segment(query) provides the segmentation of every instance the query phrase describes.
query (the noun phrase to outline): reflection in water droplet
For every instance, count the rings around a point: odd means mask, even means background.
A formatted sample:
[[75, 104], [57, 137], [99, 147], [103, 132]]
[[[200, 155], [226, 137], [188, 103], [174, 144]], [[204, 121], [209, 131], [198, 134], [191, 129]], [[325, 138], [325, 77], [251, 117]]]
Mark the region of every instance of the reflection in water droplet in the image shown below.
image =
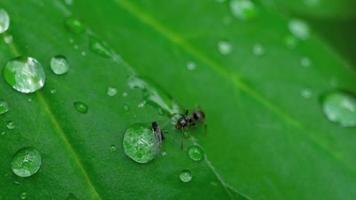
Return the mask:
[[131, 89], [140, 89], [142, 90], [144, 95], [144, 100], [148, 102], [146, 103], [151, 103], [152, 105], [157, 106], [162, 109], [167, 113], [171, 115], [178, 113], [181, 113], [178, 104], [175, 102], [173, 100], [167, 93], [162, 90], [157, 86], [151, 82], [142, 79], [137, 76], [131, 76], [128, 81], [128, 84]]
[[44, 85], [46, 77], [43, 69], [41, 64], [35, 59], [30, 57], [19, 57], [12, 60], [8, 61], [3, 71], [4, 78], [9, 85], [16, 90], [22, 93], [32, 93], [42, 88]]
[[69, 70], [69, 64], [66, 58], [67, 57], [61, 56], [63, 55], [60, 55], [52, 57], [51, 62], [50, 60], [50, 64], [51, 70], [52, 70], [54, 74], [58, 75], [62, 75], [68, 72]]
[[253, 47], [253, 54], [257, 56], [261, 56], [265, 54], [265, 50], [263, 46], [260, 44], [255, 44]]
[[344, 127], [355, 127], [356, 125], [356, 97], [352, 94], [351, 94], [344, 92], [339, 91], [335, 92], [329, 93], [322, 97], [322, 108], [324, 113], [328, 119], [332, 122], [338, 123], [340, 125]]
[[35, 148], [30, 147], [21, 149], [15, 154], [11, 163], [11, 168], [14, 174], [20, 177], [28, 177], [33, 175], [38, 172], [40, 168], [42, 163], [40, 154]]
[[9, 107], [7, 102], [2, 100], [0, 100], [0, 115], [7, 113], [9, 111]]
[[218, 52], [219, 50], [220, 54], [225, 55], [227, 55], [231, 53], [232, 51], [232, 46], [229, 42], [225, 41], [219, 41], [218, 44]]
[[90, 39], [90, 50], [95, 53], [101, 56], [108, 58], [112, 57], [112, 53], [111, 52], [106, 45], [101, 42], [98, 40], [92, 37]]
[[10, 18], [8, 14], [4, 9], [0, 9], [0, 34], [6, 32], [8, 30], [10, 23]]
[[15, 123], [13, 121], [9, 121], [6, 123], [6, 127], [10, 130], [12, 130], [16, 128]]
[[159, 152], [159, 149], [160, 143], [158, 139], [155, 135], [154, 133], [149, 127], [142, 124], [137, 124], [130, 126], [125, 132], [123, 141], [123, 145], [125, 154], [133, 160], [139, 163], [146, 163], [154, 159]]
[[189, 146], [188, 153], [189, 158], [193, 160], [194, 161], [199, 161], [203, 160], [204, 156], [204, 152], [203, 151], [199, 146], [195, 145], [194, 145], [190, 147]]
[[196, 69], [196, 64], [195, 63], [190, 61], [190, 62], [187, 63], [186, 68], [190, 71], [192, 71]]
[[297, 38], [301, 40], [305, 40], [309, 38], [310, 32], [309, 27], [304, 21], [297, 19], [292, 19], [291, 21], [290, 19], [288, 26], [291, 33]]
[[187, 183], [191, 181], [192, 179], [192, 175], [190, 170], [182, 170], [180, 174], [179, 173], [179, 178], [182, 182]]
[[75, 101], [77, 102], [73, 102], [75, 103], [73, 104], [76, 110], [79, 112], [84, 114], [88, 112], [88, 106], [84, 103], [79, 101]]
[[230, 3], [230, 8], [233, 15], [234, 16], [239, 19], [242, 20], [247, 20], [252, 18], [256, 16], [257, 14], [257, 10], [255, 6], [252, 1], [248, 0], [231, 0]]
[[113, 97], [111, 96], [115, 96], [117, 93], [117, 89], [113, 87], [108, 87], [107, 90], [107, 95]]
[[65, 24], [69, 31], [73, 32], [71, 33], [79, 34], [83, 33], [85, 31], [85, 27], [84, 26], [78, 19], [71, 17], [70, 17], [66, 19]]

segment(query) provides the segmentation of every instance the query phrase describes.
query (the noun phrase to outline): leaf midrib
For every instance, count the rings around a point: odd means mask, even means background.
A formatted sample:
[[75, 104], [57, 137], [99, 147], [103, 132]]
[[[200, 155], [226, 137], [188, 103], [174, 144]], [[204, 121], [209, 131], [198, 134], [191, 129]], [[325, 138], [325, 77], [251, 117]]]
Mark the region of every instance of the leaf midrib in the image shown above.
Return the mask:
[[[204, 54], [202, 51], [195, 47], [178, 34], [166, 27], [153, 17], [145, 12], [145, 11], [133, 3], [126, 0], [114, 0], [117, 6], [125, 10], [138, 20], [137, 21], [155, 31], [172, 43], [179, 47], [189, 54], [206, 64], [207, 66], [227, 80], [228, 80], [238, 89], [245, 92], [248, 95], [264, 106], [286, 123], [298, 129], [303, 133], [307, 133], [311, 130], [305, 127], [299, 120], [291, 116], [286, 112], [281, 109], [272, 102], [266, 98], [259, 92], [251, 87], [242, 79], [240, 75], [235, 72], [232, 72], [228, 70], [220, 64]], [[337, 161], [343, 167], [356, 177], [356, 172], [354, 168], [350, 166], [336, 153], [330, 150], [327, 144], [321, 142], [312, 136], [314, 134], [304, 134], [309, 141], [321, 150], [325, 152], [333, 159]]]

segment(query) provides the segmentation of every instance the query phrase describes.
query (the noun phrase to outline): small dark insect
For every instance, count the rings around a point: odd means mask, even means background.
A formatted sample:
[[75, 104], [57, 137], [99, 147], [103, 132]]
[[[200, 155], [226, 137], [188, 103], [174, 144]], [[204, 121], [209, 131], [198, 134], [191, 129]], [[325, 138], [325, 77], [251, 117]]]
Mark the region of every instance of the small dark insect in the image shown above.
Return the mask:
[[165, 139], [164, 132], [159, 126], [157, 122], [155, 121], [153, 122], [152, 123], [152, 129], [156, 137], [161, 144], [164, 139]]
[[188, 109], [177, 121], [176, 125], [176, 129], [178, 129], [180, 130], [195, 126], [198, 123], [204, 122], [205, 117], [205, 113], [203, 111], [199, 110], [195, 111], [190, 115]]

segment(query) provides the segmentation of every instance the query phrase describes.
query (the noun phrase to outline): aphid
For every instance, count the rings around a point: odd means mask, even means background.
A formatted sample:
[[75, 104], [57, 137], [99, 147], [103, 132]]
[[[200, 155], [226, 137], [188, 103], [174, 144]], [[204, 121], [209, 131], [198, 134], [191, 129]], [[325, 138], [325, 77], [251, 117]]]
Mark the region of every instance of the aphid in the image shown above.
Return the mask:
[[190, 115], [188, 110], [177, 120], [176, 125], [176, 129], [182, 130], [183, 129], [189, 128], [194, 126], [198, 123], [199, 123], [203, 122], [205, 118], [205, 114], [203, 111], [199, 110], [195, 111]]
[[160, 143], [160, 145], [165, 138], [164, 133], [164, 132], [159, 126], [157, 122], [155, 121], [153, 121], [151, 126], [154, 133], [156, 137]]

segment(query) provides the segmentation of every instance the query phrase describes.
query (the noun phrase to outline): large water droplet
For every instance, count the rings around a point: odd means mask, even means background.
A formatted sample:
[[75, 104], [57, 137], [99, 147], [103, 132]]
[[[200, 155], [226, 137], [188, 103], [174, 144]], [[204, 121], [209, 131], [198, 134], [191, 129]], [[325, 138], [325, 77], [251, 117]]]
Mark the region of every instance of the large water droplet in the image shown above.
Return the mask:
[[63, 55], [53, 56], [50, 62], [50, 66], [52, 71], [57, 75], [62, 75], [68, 72], [69, 70], [69, 64], [66, 58], [67, 57], [61, 56]]
[[107, 95], [113, 97], [111, 96], [115, 96], [117, 93], [117, 89], [113, 87], [108, 87], [107, 90]]
[[9, 85], [16, 90], [22, 93], [32, 93], [42, 88], [44, 85], [46, 77], [42, 66], [36, 59], [29, 57], [19, 57], [8, 61], [3, 71], [4, 78]]
[[356, 125], [356, 97], [352, 94], [346, 92], [342, 92], [338, 91], [339, 92], [332, 92], [327, 94], [322, 97], [322, 107], [323, 111], [327, 118], [331, 121], [339, 124], [344, 127], [355, 127]]
[[0, 100], [0, 115], [7, 113], [9, 111], [9, 107], [7, 102], [2, 100]]
[[133, 125], [127, 129], [124, 135], [123, 144], [125, 154], [133, 160], [139, 163], [146, 163], [154, 159], [159, 152], [160, 141], [158, 139], [155, 135], [151, 128], [147, 128], [150, 126], [146, 126], [142, 124], [136, 124], [134, 125]]
[[70, 17], [66, 19], [65, 24], [66, 26], [69, 30], [70, 31], [76, 34], [80, 34], [84, 32], [85, 30], [85, 28], [83, 24], [77, 19], [73, 17]]
[[257, 10], [255, 6], [252, 1], [248, 0], [231, 0], [230, 3], [230, 8], [233, 15], [234, 16], [239, 19], [242, 20], [247, 20], [252, 18], [256, 16], [257, 14]]
[[142, 90], [144, 94], [144, 98], [147, 102], [159, 107], [167, 113], [171, 115], [175, 114], [180, 113], [180, 109], [177, 103], [174, 101], [172, 99], [169, 95], [153, 83], [143, 79], [136, 76], [131, 76], [128, 81], [128, 84], [131, 89], [136, 89], [134, 88], [140, 89]]
[[192, 174], [190, 170], [182, 170], [179, 175], [179, 179], [183, 182], [186, 183], [190, 182], [192, 179]]
[[41, 166], [42, 161], [41, 160], [41, 154], [36, 149], [31, 147], [27, 147], [27, 148], [20, 149], [15, 155], [11, 163], [11, 168], [14, 174], [15, 174], [20, 177], [28, 177], [33, 175], [37, 173]]
[[10, 23], [10, 18], [8, 14], [4, 9], [0, 9], [0, 34], [8, 30]]
[[90, 37], [90, 50], [95, 53], [101, 56], [108, 58], [112, 57], [112, 54], [108, 47], [104, 44], [98, 40], [92, 37], [91, 39]]
[[310, 32], [309, 27], [304, 21], [297, 19], [292, 19], [291, 21], [290, 19], [288, 26], [291, 33], [297, 38], [301, 40], [305, 40], [309, 38]]
[[73, 104], [76, 110], [79, 112], [84, 114], [88, 112], [88, 106], [84, 103], [79, 101], [75, 101], [77, 102], [73, 102], [75, 103]]
[[220, 54], [225, 55], [227, 55], [231, 53], [232, 51], [232, 46], [229, 42], [225, 41], [219, 41], [218, 44], [218, 52], [219, 50]]
[[188, 153], [189, 158], [193, 160], [194, 161], [199, 161], [203, 160], [204, 156], [204, 152], [203, 151], [199, 146], [195, 145], [194, 145], [190, 147], [189, 146]]

